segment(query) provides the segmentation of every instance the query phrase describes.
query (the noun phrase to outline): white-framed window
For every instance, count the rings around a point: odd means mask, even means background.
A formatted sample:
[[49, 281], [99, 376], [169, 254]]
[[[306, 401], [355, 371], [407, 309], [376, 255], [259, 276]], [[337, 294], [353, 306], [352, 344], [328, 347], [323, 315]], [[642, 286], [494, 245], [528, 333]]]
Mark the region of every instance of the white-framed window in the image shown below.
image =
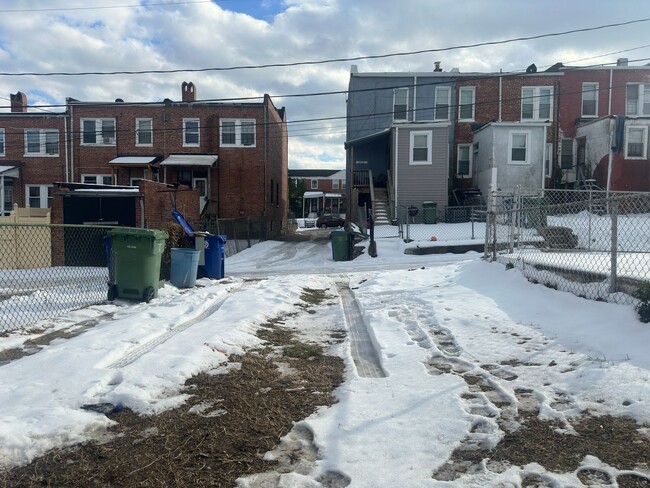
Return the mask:
[[451, 87], [439, 86], [435, 90], [435, 96], [434, 119], [437, 120], [449, 120], [449, 112], [451, 92]]
[[473, 121], [475, 118], [475, 87], [461, 87], [459, 90], [459, 100], [458, 117], [459, 121]]
[[626, 115], [633, 115], [646, 116], [650, 115], [650, 84], [628, 84], [626, 88]]
[[410, 155], [409, 164], [432, 164], [432, 135], [431, 131], [414, 131], [410, 133]]
[[104, 119], [81, 119], [81, 145], [116, 145], [116, 126], [115, 119], [111, 118]]
[[396, 121], [404, 121], [408, 120], [408, 102], [409, 88], [397, 88], [394, 90], [393, 111], [393, 119]]
[[0, 156], [5, 156], [5, 132], [4, 128], [0, 128]]
[[151, 118], [136, 118], [136, 146], [145, 146], [149, 147], [153, 146], [153, 122]]
[[346, 180], [341, 180], [341, 189], [346, 189]]
[[582, 117], [598, 117], [598, 105], [599, 83], [591, 82], [586, 82], [582, 84], [582, 111], [581, 113]]
[[310, 189], [315, 190], [313, 189], [318, 189], [318, 179], [311, 179], [310, 184]]
[[529, 148], [530, 132], [512, 131], [514, 132], [510, 132], [509, 143], [509, 157], [508, 164], [529, 164]]
[[200, 146], [200, 119], [196, 118], [183, 118], [183, 147], [196, 147]]
[[457, 163], [456, 176], [460, 178], [471, 177], [472, 173], [472, 144], [459, 144], [457, 147]]
[[24, 134], [25, 156], [59, 156], [59, 131], [56, 129], [25, 129]]
[[113, 185], [113, 180], [112, 175], [108, 174], [81, 174], [81, 182], [85, 184], [92, 184], [109, 185]]
[[625, 159], [647, 159], [648, 126], [628, 126], [626, 130]]
[[53, 185], [25, 185], [25, 193], [27, 197], [27, 206], [33, 208], [52, 208]]
[[552, 87], [544, 86], [539, 87], [522, 87], [521, 96], [521, 120], [549, 120], [552, 116], [552, 97], [553, 91]]
[[545, 177], [550, 178], [552, 175], [552, 165], [553, 157], [552, 159], [553, 153], [552, 155], [553, 149], [553, 143], [547, 143], [546, 145], [545, 160], [544, 165]]
[[575, 148], [574, 139], [570, 138], [564, 138], [561, 140], [560, 151], [560, 169], [572, 169], [575, 165]]
[[253, 119], [220, 119], [220, 145], [224, 147], [256, 147], [256, 121]]
[[332, 189], [334, 190], [338, 190], [339, 188], [339, 181], [338, 179], [334, 179], [332, 182]]

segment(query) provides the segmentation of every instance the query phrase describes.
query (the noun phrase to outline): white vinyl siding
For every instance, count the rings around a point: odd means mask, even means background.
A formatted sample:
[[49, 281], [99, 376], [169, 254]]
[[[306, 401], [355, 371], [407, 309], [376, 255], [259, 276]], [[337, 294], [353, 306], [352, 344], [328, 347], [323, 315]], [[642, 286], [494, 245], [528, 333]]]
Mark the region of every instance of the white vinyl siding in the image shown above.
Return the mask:
[[409, 163], [414, 165], [421, 164], [431, 164], [432, 160], [431, 141], [431, 131], [412, 131], [410, 134], [410, 156]]
[[449, 112], [451, 92], [451, 87], [442, 87], [438, 86], [440, 87], [436, 87], [435, 94], [435, 99], [434, 120], [449, 120]]
[[552, 87], [522, 87], [521, 98], [521, 120], [548, 120], [552, 118]]
[[200, 120], [197, 118], [183, 118], [183, 147], [200, 147]]
[[116, 141], [115, 119], [81, 119], [81, 145], [115, 145]]
[[510, 133], [509, 142], [509, 164], [528, 164], [529, 160], [530, 132], [518, 132], [514, 131]]
[[599, 83], [582, 83], [582, 111], [581, 113], [582, 117], [597, 117], [598, 113], [598, 103]]
[[408, 96], [409, 92], [408, 88], [398, 88], [394, 90], [393, 109], [393, 119], [396, 121], [406, 121], [408, 116], [407, 114], [408, 102]]
[[136, 146], [144, 146], [149, 147], [153, 146], [153, 124], [151, 118], [137, 118], [136, 121]]
[[220, 119], [220, 145], [224, 147], [256, 147], [256, 121], [253, 119]]
[[625, 158], [628, 159], [647, 159], [648, 126], [627, 126], [626, 131]]
[[459, 121], [473, 121], [475, 118], [475, 87], [462, 87], [459, 91], [459, 108], [458, 117]]

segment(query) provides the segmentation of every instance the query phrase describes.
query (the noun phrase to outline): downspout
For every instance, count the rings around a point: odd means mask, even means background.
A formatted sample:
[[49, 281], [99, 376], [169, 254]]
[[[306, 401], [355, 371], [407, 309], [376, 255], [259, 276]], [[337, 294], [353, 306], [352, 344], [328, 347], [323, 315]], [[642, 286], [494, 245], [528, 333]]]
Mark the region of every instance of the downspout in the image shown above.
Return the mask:
[[612, 93], [613, 73], [613, 69], [610, 68], [609, 73], [609, 78], [608, 99], [608, 115], [612, 114], [611, 108], [612, 102]]
[[68, 139], [67, 118], [67, 114], [64, 118], [64, 141], [65, 163], [65, 183], [69, 182], [69, 171], [68, 148]]
[[394, 215], [399, 215], [397, 211], [398, 209], [398, 177], [399, 173], [398, 168], [399, 164], [398, 159], [399, 132], [399, 127], [395, 125], [395, 131], [394, 138], [395, 142], [394, 169], [395, 176], [394, 177], [394, 194], [395, 200], [394, 198], [395, 211]]
[[616, 119], [610, 116], [608, 124], [609, 126], [609, 148], [608, 157], [607, 180], [606, 188], [607, 194], [607, 198], [609, 198], [609, 193], [611, 189], [612, 162], [613, 158], [612, 149], [614, 132], [615, 128], [612, 127], [614, 121], [614, 126], [616, 123]]
[[[416, 121], [417, 113], [417, 76], [414, 76], [413, 101], [413, 107], [412, 116], [411, 118], [414, 123]], [[407, 101], [407, 108], [408, 106], [408, 99]]]
[[267, 215], [267, 202], [268, 204], [267, 196], [268, 198], [267, 191], [268, 186], [267, 184], [268, 176], [267, 174], [268, 158], [268, 99], [266, 93], [264, 97], [263, 108], [264, 136], [264, 168], [263, 183], [264, 205], [262, 215]]
[[141, 196], [140, 198], [140, 202], [141, 222], [140, 227], [144, 229], [145, 227], [145, 211], [144, 200], [144, 196]]
[[498, 121], [501, 122], [502, 120], [502, 78], [503, 77], [499, 76], [499, 93], [498, 98], [499, 96], [498, 113]]
[[[545, 188], [545, 171], [546, 173], [545, 165], [547, 154], [547, 145], [548, 129], [548, 125], [545, 125], [543, 144], [543, 148], [542, 155], [543, 155], [541, 167], [541, 187], [542, 193]], [[549, 160], [549, 166], [551, 163]]]
[[74, 122], [73, 109], [73, 105], [70, 105], [70, 143], [71, 141], [70, 148], [70, 181], [73, 182], [75, 181], [74, 168]]

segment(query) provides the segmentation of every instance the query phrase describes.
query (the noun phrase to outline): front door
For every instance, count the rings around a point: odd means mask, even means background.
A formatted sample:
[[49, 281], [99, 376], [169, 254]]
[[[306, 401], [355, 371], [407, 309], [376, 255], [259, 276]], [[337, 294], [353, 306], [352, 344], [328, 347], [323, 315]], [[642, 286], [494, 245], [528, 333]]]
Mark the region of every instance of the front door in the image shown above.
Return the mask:
[[202, 212], [208, 200], [207, 183], [207, 178], [193, 178], [193, 188], [198, 188], [200, 193], [200, 202], [199, 211]]

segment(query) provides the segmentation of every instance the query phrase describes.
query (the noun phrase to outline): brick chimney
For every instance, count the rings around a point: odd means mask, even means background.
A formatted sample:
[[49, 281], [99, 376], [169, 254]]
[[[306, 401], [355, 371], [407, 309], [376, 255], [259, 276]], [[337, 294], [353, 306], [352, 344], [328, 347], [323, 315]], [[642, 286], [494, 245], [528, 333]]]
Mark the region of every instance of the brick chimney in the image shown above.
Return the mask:
[[10, 98], [11, 112], [14, 113], [27, 113], [27, 98], [24, 93], [19, 91], [15, 94], [10, 94]]
[[435, 61], [434, 64], [435, 65], [434, 72], [441, 72], [443, 71], [441, 67], [440, 68], [441, 62], [439, 61]]
[[182, 102], [192, 102], [196, 101], [196, 91], [195, 86], [193, 82], [182, 82]]

